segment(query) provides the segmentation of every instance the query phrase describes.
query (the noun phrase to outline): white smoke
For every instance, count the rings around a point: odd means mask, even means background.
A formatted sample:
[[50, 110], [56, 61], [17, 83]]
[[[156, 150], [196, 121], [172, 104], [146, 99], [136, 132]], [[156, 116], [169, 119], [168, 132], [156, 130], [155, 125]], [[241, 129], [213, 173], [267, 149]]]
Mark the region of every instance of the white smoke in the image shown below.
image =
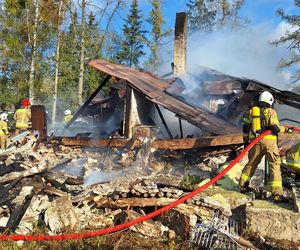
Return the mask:
[[[287, 88], [289, 72], [281, 71], [278, 67], [279, 60], [288, 55], [288, 51], [283, 47], [276, 47], [269, 42], [276, 40], [283, 34], [285, 28], [292, 28], [283, 23], [274, 29], [269, 23], [265, 23], [247, 28], [232, 30], [222, 30], [209, 33], [202, 33], [200, 32], [190, 35], [187, 40], [187, 71], [197, 76], [199, 72], [199, 66], [208, 67], [232, 76], [243, 77], [251, 79], [255, 79], [278, 88], [283, 89]], [[173, 53], [169, 53], [173, 50], [172, 46], [168, 48], [163, 48], [162, 51], [169, 51], [163, 55], [166, 63], [162, 68], [165, 72], [170, 72], [170, 64], [173, 60]], [[194, 86], [186, 86], [190, 88]], [[189, 82], [184, 83], [189, 85]]]
[[258, 80], [279, 88], [286, 88], [287, 84], [286, 78], [278, 68], [278, 63], [283, 56], [283, 54], [280, 49], [270, 44], [269, 37], [269, 29], [268, 25], [262, 25], [247, 29], [236, 31], [221, 31], [208, 34], [195, 34], [189, 38], [188, 47], [188, 69], [192, 71], [194, 70], [196, 65], [201, 65], [209, 67], [233, 76], [250, 78]]

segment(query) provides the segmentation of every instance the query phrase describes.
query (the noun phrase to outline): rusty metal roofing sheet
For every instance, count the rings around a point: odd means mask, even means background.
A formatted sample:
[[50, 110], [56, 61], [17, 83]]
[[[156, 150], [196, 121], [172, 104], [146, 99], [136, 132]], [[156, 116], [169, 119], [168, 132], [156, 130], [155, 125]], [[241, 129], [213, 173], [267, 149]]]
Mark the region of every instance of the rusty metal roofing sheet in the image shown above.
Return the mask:
[[241, 132], [239, 131], [241, 130], [212, 113], [200, 107], [196, 107], [189, 104], [184, 101], [164, 92], [176, 79], [164, 80], [155, 75], [148, 72], [142, 71], [119, 64], [115, 64], [102, 60], [94, 60], [89, 63], [89, 65], [107, 74], [127, 81], [129, 85], [146, 95], [149, 100], [160, 105], [176, 114], [178, 116], [185, 119], [196, 126], [215, 134], [228, 134]]

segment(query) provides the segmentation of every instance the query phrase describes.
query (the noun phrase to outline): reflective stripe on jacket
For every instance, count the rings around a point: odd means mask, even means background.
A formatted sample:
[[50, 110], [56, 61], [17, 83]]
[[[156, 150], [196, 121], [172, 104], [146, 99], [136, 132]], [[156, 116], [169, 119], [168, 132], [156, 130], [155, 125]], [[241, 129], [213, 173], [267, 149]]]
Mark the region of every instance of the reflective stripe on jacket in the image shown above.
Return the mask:
[[287, 165], [295, 168], [299, 168], [300, 171], [300, 142], [289, 149], [286, 153], [286, 161]]
[[29, 124], [29, 123], [31, 119], [31, 113], [30, 109], [25, 108], [21, 108], [17, 110], [16, 111], [13, 117], [16, 122], [16, 128], [21, 128], [26, 129], [30, 127]]
[[[261, 133], [262, 133], [268, 129], [269, 129], [269, 127], [273, 125], [277, 125], [280, 129], [280, 132], [284, 132], [285, 128], [280, 126], [279, 123], [278, 117], [276, 111], [272, 108], [264, 108], [266, 109], [261, 109], [261, 110], [263, 113], [261, 120], [264, 120], [264, 122], [261, 121], [262, 127], [261, 125], [262, 129]], [[252, 124], [252, 118], [250, 115], [249, 110], [248, 113], [243, 119], [243, 123], [249, 125], [250, 128]], [[265, 135], [264, 139], [271, 140], [277, 140], [277, 135], [273, 134], [271, 134], [266, 136]], [[248, 135], [248, 139], [251, 140], [252, 140], [257, 137], [256, 136], [250, 129], [250, 131]]]

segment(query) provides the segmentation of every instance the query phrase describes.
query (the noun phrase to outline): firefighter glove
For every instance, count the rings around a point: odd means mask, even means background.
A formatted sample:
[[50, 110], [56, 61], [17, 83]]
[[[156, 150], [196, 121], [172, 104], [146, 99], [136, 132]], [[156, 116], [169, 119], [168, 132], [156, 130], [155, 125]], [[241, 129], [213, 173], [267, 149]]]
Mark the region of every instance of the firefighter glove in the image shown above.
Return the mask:
[[293, 133], [294, 129], [292, 128], [285, 128], [285, 132], [288, 133]]
[[273, 133], [278, 134], [280, 132], [280, 128], [276, 125], [272, 125], [271, 124], [270, 129]]

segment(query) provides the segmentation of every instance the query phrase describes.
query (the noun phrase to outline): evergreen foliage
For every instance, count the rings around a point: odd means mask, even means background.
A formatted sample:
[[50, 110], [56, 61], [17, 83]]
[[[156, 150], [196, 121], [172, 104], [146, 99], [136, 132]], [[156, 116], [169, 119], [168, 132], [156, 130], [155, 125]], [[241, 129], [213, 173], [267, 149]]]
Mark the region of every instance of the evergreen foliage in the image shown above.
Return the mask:
[[[275, 41], [273, 41], [273, 44], [277, 45], [282, 44], [288, 44], [288, 48], [290, 52], [290, 57], [286, 59], [282, 59], [278, 65], [282, 68], [286, 68], [295, 66], [299, 64], [300, 62], [300, 15], [288, 15], [284, 10], [280, 9], [276, 12], [281, 18], [293, 27], [293, 31], [286, 31], [284, 36], [283, 36], [279, 39]], [[297, 67], [294, 71], [293, 78], [292, 76], [293, 82], [296, 82], [300, 80], [300, 69]], [[296, 6], [298, 6], [300, 11], [300, 1], [295, 1]]]
[[151, 26], [151, 38], [153, 38], [149, 41], [148, 45], [150, 49], [150, 56], [149, 60], [145, 63], [146, 68], [153, 72], [155, 72], [156, 71], [158, 66], [162, 63], [162, 61], [160, 57], [159, 52], [161, 46], [164, 38], [170, 34], [172, 30], [171, 29], [163, 30], [162, 26], [165, 23], [161, 9], [162, 1], [160, 0], [151, 0], [152, 8], [150, 13], [150, 17], [147, 20], [148, 24], [149, 22]]
[[131, 67], [134, 66], [138, 66], [140, 58], [146, 54], [144, 51], [144, 45], [146, 41], [145, 35], [146, 31], [142, 27], [142, 17], [141, 12], [138, 8], [138, 0], [132, 0], [131, 6], [130, 8], [130, 12], [125, 20], [125, 25], [124, 23], [123, 30], [124, 38], [121, 44], [121, 48], [117, 55], [117, 58], [121, 64], [122, 63]]
[[209, 32], [217, 29], [226, 27], [235, 28], [240, 26], [247, 22], [247, 20], [241, 18], [238, 14], [239, 11], [243, 5], [245, 0], [190, 0], [187, 4], [187, 12], [189, 20], [189, 28], [190, 32], [200, 31]]

